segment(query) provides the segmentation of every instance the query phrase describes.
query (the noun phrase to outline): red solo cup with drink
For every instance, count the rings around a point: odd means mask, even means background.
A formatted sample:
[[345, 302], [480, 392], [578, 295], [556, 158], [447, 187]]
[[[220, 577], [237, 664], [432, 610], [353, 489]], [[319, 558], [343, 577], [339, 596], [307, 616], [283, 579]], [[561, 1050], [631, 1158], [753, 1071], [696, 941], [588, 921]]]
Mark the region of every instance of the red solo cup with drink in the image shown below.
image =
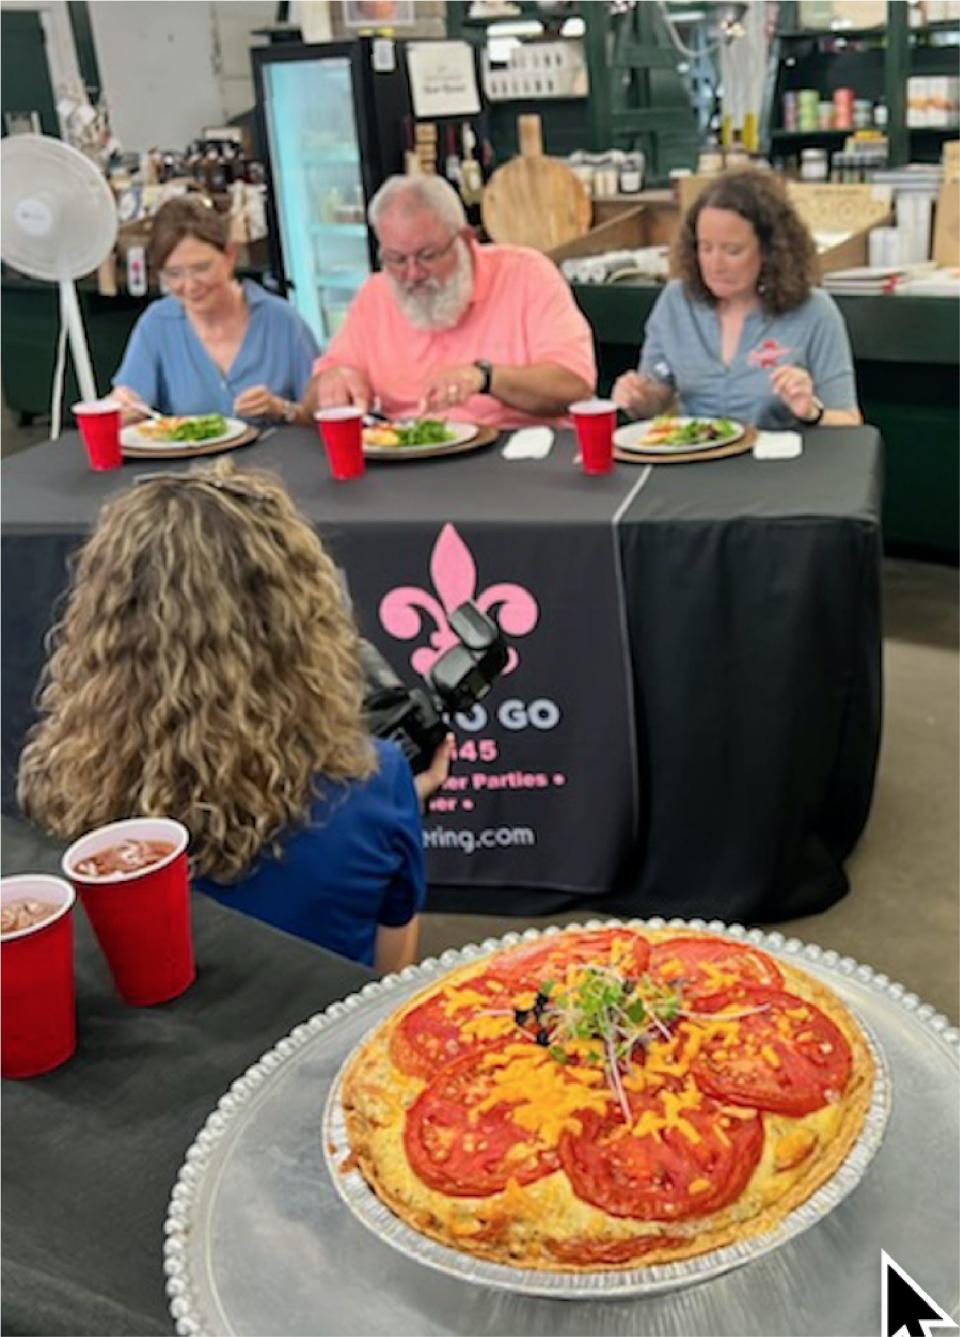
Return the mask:
[[582, 471], [589, 475], [601, 475], [611, 471], [613, 464], [613, 435], [616, 418], [616, 405], [612, 400], [595, 398], [570, 404], [569, 412], [573, 421], [581, 454]]
[[0, 938], [0, 1000], [2, 1024], [1, 1076], [25, 1079], [52, 1070], [70, 1058], [76, 1049], [73, 912], [75, 892], [68, 882], [56, 877], [33, 874], [0, 878], [0, 901], [3, 920]]
[[116, 988], [124, 1001], [135, 1006], [150, 1006], [181, 995], [196, 977], [190, 915], [187, 849], [189, 834], [181, 823], [167, 818], [134, 818], [105, 825], [81, 837], [64, 854], [61, 867], [75, 888], [110, 967]]
[[335, 480], [346, 481], [363, 475], [365, 471], [365, 462], [362, 443], [362, 411], [354, 405], [320, 409], [314, 413], [314, 417], [327, 454], [332, 476]]
[[87, 451], [88, 459], [91, 468], [99, 471], [117, 468], [122, 464], [120, 433], [121, 409], [117, 401], [107, 398], [75, 403], [72, 409]]

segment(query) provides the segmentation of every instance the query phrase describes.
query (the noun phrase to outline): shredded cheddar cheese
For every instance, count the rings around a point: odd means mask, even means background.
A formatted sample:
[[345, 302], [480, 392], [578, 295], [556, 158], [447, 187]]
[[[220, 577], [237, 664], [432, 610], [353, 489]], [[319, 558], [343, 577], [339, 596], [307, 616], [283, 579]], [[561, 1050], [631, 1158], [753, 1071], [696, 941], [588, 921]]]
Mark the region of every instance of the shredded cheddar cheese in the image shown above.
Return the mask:
[[471, 1117], [503, 1103], [511, 1103], [510, 1120], [520, 1128], [537, 1134], [540, 1142], [555, 1147], [564, 1131], [580, 1132], [583, 1124], [575, 1117], [578, 1112], [594, 1110], [602, 1114], [610, 1103], [602, 1072], [592, 1068], [564, 1068], [554, 1062], [545, 1050], [525, 1043], [505, 1046], [504, 1050], [485, 1056], [483, 1066], [489, 1069], [492, 1080], [491, 1090], [471, 1110]]

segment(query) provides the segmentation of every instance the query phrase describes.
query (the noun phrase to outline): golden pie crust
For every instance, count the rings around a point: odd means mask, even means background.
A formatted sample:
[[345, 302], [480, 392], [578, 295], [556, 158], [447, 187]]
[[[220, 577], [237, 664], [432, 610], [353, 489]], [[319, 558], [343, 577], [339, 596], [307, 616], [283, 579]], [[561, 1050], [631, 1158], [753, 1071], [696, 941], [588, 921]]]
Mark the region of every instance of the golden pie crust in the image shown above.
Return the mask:
[[[646, 1220], [611, 1214], [577, 1197], [563, 1168], [523, 1186], [511, 1179], [503, 1190], [483, 1196], [451, 1196], [422, 1182], [410, 1163], [404, 1139], [407, 1112], [427, 1085], [427, 1079], [402, 1072], [391, 1058], [391, 1040], [403, 1017], [435, 995], [469, 999], [469, 984], [514, 949], [508, 948], [451, 971], [404, 1003], [366, 1039], [347, 1063], [342, 1084], [342, 1104], [352, 1153], [342, 1171], [358, 1168], [373, 1191], [406, 1225], [440, 1243], [488, 1261], [520, 1268], [570, 1272], [617, 1271], [678, 1261], [728, 1246], [772, 1229], [832, 1177], [858, 1139], [873, 1094], [874, 1064], [860, 1025], [834, 993], [811, 976], [779, 959], [774, 962], [783, 977], [782, 989], [816, 1006], [840, 1031], [850, 1047], [851, 1065], [846, 1087], [823, 1106], [799, 1117], [762, 1110], [763, 1150], [740, 1196], [719, 1210], [681, 1220]], [[651, 945], [692, 937], [703, 939], [706, 933], [633, 929]], [[496, 1031], [488, 1006], [459, 1007], [457, 1025], [469, 1021]], [[556, 1123], [556, 1103], [544, 1098], [543, 1118], [548, 1129]], [[772, 961], [758, 948], [753, 953]]]

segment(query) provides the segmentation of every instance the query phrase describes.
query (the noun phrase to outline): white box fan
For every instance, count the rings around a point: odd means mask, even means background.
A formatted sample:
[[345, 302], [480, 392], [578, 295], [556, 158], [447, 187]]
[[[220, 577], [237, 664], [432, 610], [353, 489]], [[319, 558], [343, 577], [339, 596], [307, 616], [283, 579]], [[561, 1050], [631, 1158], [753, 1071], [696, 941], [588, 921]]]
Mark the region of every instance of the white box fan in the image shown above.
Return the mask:
[[2, 229], [0, 233], [0, 253], [4, 262], [26, 276], [59, 283], [61, 320], [51, 407], [51, 435], [59, 436], [66, 341], [68, 337], [81, 395], [87, 401], [98, 397], [74, 280], [95, 270], [111, 253], [117, 236], [117, 211], [112, 193], [100, 170], [79, 151], [57, 139], [43, 135], [25, 134], [9, 136], [0, 141], [0, 194]]

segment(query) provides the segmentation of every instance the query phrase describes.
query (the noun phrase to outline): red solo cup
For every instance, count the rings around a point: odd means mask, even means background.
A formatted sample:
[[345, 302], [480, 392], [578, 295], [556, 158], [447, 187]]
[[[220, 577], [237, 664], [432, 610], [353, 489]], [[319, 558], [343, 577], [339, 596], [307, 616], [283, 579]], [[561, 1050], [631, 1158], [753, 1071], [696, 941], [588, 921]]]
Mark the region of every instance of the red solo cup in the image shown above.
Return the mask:
[[365, 465], [362, 443], [362, 411], [353, 405], [321, 409], [314, 413], [314, 417], [327, 454], [332, 476], [335, 480], [344, 481], [364, 475]]
[[[188, 831], [178, 821], [162, 818], [135, 818], [108, 824], [84, 835], [65, 852], [61, 867], [75, 888], [110, 967], [116, 988], [124, 1001], [135, 1006], [149, 1006], [179, 996], [196, 976], [191, 930], [187, 857]], [[172, 853], [141, 871], [97, 877], [76, 872], [77, 864], [128, 839], [167, 841], [173, 845]]]
[[99, 471], [117, 468], [122, 465], [120, 434], [121, 409], [117, 401], [107, 399], [79, 402], [72, 406], [72, 411], [77, 421], [81, 435], [87, 450], [88, 460], [91, 468]]
[[0, 878], [0, 899], [3, 905], [25, 898], [53, 906], [52, 915], [33, 926], [3, 935], [0, 943], [0, 1005], [2, 1009], [2, 1051], [0, 1055], [0, 1071], [3, 1077], [26, 1078], [50, 1071], [69, 1059], [76, 1049], [73, 908], [75, 901], [74, 889], [62, 879], [38, 874]]
[[613, 401], [605, 399], [590, 399], [570, 404], [569, 412], [573, 421], [580, 449], [582, 469], [585, 474], [598, 475], [610, 472], [613, 465], [613, 435], [616, 417], [616, 406]]

